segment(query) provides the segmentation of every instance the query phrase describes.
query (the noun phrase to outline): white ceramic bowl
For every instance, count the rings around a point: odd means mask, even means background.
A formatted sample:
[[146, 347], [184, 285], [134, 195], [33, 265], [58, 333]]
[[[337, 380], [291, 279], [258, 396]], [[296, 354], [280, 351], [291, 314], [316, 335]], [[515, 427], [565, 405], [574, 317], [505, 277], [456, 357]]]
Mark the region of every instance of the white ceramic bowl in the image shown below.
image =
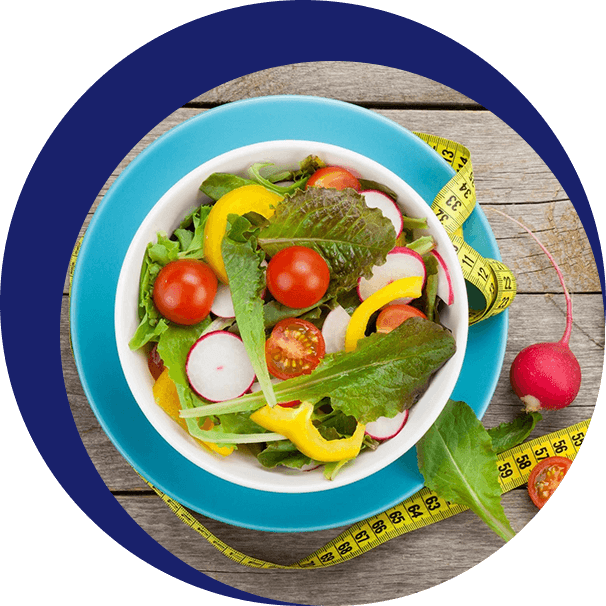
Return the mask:
[[[454, 388], [464, 359], [468, 327], [468, 307], [465, 283], [456, 255], [449, 238], [430, 208], [416, 192], [394, 173], [367, 157], [334, 145], [308, 141], [284, 140], [259, 143], [236, 149], [203, 164], [187, 175], [166, 192], [149, 213], [136, 233], [123, 262], [117, 289], [115, 307], [115, 328], [118, 353], [127, 382], [136, 401], [151, 424], [166, 441], [187, 459], [207, 471], [232, 483], [259, 490], [289, 493], [301, 493], [328, 490], [357, 481], [384, 468], [413, 447], [438, 417]], [[200, 183], [213, 172], [227, 172], [244, 175], [251, 163], [263, 161], [284, 165], [297, 163], [310, 154], [318, 155], [328, 164], [343, 166], [362, 177], [382, 183], [397, 193], [400, 206], [410, 217], [427, 217], [430, 233], [436, 238], [438, 250], [449, 268], [455, 293], [455, 302], [441, 313], [440, 321], [453, 332], [457, 345], [457, 351], [432, 379], [427, 390], [411, 410], [405, 427], [396, 437], [382, 444], [373, 452], [364, 452], [342, 469], [333, 482], [326, 480], [320, 470], [305, 472], [285, 468], [267, 469], [261, 466], [253, 455], [237, 451], [227, 457], [214, 454], [201, 447], [155, 403], [152, 392], [153, 380], [148, 370], [146, 356], [142, 351], [132, 352], [127, 345], [138, 325], [137, 302], [141, 263], [148, 242], [155, 241], [157, 230], [172, 233], [185, 215], [207, 199], [199, 190]]]

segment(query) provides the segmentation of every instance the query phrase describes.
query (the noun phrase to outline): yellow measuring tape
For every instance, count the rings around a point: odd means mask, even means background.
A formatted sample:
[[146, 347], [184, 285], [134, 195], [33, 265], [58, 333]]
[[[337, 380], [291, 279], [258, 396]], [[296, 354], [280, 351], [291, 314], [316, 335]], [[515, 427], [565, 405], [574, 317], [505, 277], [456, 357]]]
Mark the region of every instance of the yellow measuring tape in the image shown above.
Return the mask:
[[[447, 502], [428, 488], [424, 488], [404, 501], [382, 513], [355, 524], [327, 544], [310, 555], [291, 565], [281, 565], [248, 556], [230, 547], [214, 535], [186, 509], [142, 478], [160, 497], [182, 522], [201, 535], [229, 559], [245, 566], [267, 569], [300, 569], [329, 567], [350, 560], [394, 538], [465, 511], [467, 507]], [[527, 483], [531, 470], [541, 460], [551, 456], [563, 456], [574, 459], [583, 441], [589, 424], [587, 420], [520, 445], [496, 456], [502, 492], [507, 492]]]
[[427, 134], [415, 132], [414, 134], [425, 142], [453, 167], [456, 173], [437, 195], [432, 205], [432, 209], [449, 235], [457, 254], [465, 279], [476, 287], [485, 299], [485, 305], [477, 309], [470, 309], [469, 320], [470, 326], [501, 312], [509, 306], [515, 297], [517, 288], [515, 277], [509, 268], [497, 260], [484, 258], [463, 240], [462, 225], [471, 214], [476, 204], [476, 191], [470, 152], [465, 146], [450, 140]]

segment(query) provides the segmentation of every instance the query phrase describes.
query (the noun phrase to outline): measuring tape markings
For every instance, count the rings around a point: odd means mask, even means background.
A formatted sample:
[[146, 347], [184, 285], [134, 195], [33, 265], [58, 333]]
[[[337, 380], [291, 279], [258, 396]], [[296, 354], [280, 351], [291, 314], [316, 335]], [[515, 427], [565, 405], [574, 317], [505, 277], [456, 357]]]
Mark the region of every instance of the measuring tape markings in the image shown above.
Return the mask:
[[433, 135], [416, 132], [413, 133], [426, 143], [454, 168], [456, 173], [436, 196], [432, 205], [432, 209], [449, 235], [456, 251], [465, 280], [474, 285], [482, 294], [486, 303], [483, 309], [469, 309], [469, 324], [471, 325], [502, 312], [513, 302], [517, 291], [517, 284], [513, 272], [501, 262], [493, 259], [486, 259], [465, 242], [463, 238], [455, 234], [471, 214], [476, 204], [476, 191], [470, 152], [464, 145]]
[[[308, 556], [291, 565], [281, 565], [248, 556], [230, 547], [210, 532], [184, 507], [143, 479], [184, 523], [201, 535], [229, 559], [245, 566], [266, 569], [284, 569], [289, 570], [328, 567], [353, 559], [392, 539], [468, 510], [466, 506], [448, 502], [426, 487], [405, 500], [381, 513], [356, 523], [325, 545]], [[583, 441], [590, 421], [586, 420], [519, 445], [497, 456], [497, 465], [502, 493], [508, 492], [527, 483], [532, 468], [540, 461], [551, 456], [565, 456], [574, 460]]]

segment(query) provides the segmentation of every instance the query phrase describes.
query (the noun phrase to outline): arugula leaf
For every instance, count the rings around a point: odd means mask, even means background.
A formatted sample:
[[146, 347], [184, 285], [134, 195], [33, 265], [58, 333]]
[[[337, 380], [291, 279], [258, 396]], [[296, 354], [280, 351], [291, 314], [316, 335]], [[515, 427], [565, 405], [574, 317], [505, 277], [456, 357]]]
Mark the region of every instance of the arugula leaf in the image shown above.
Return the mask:
[[520, 444], [527, 439], [534, 429], [537, 423], [542, 419], [542, 415], [537, 412], [532, 412], [528, 413], [523, 413], [511, 422], [506, 422], [487, 430], [492, 442], [493, 450], [498, 454], [516, 446]]
[[324, 258], [330, 269], [331, 280], [327, 294], [332, 297], [339, 291], [355, 288], [359, 276], [371, 277], [373, 266], [383, 264], [395, 244], [395, 231], [392, 224], [379, 209], [367, 207], [363, 197], [352, 189], [340, 190], [314, 187], [304, 191], [299, 190], [278, 205], [267, 226], [259, 231], [258, 244], [269, 256], [273, 256], [281, 250], [290, 246], [299, 245], [314, 249]]
[[228, 217], [228, 226], [222, 244], [222, 255], [230, 285], [232, 299], [239, 332], [268, 405], [273, 406], [277, 403], [265, 358], [265, 333], [262, 292], [265, 287], [264, 270], [260, 264], [264, 258], [264, 254], [256, 248], [256, 229], [252, 229], [251, 223], [246, 218], [231, 214]]
[[[361, 423], [368, 423], [382, 416], [391, 417], [413, 404], [433, 374], [454, 354], [456, 347], [455, 341], [451, 333], [439, 325], [420, 318], [411, 318], [387, 334], [375, 334], [361, 340], [356, 350], [327, 355], [312, 373], [284, 381], [274, 386], [274, 391], [279, 401], [299, 400], [314, 403], [327, 396], [331, 397], [331, 406], [349, 416], [353, 416]], [[258, 392], [229, 401], [190, 411], [181, 416], [190, 417], [231, 412], [254, 411], [266, 403], [263, 394]]]
[[450, 400], [434, 424], [417, 444], [417, 453], [420, 470], [425, 480], [425, 485], [446, 500], [468, 507], [505, 541], [511, 539], [515, 534], [506, 516], [501, 503], [501, 488], [498, 480], [496, 455], [493, 450], [491, 438], [473, 411], [467, 404]]

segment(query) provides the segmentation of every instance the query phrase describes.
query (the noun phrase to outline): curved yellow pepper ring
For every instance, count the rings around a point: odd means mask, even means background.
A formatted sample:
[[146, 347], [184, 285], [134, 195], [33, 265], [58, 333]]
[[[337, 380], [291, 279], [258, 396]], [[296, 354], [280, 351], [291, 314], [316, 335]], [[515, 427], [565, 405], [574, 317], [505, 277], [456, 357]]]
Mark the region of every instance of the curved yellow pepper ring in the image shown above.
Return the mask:
[[272, 408], [267, 405], [250, 415], [251, 420], [270, 431], [276, 432], [291, 440], [303, 454], [318, 462], [333, 462], [352, 459], [356, 457], [360, 450], [364, 435], [365, 426], [359, 423], [352, 437], [333, 440], [325, 440], [310, 420], [313, 410], [313, 405], [309, 403], [303, 403], [295, 408], [276, 406]]
[[347, 352], [355, 350], [359, 340], [363, 338], [370, 318], [373, 313], [394, 300], [405, 297], [416, 298], [420, 297], [422, 293], [423, 280], [423, 276], [413, 276], [399, 279], [385, 286], [368, 297], [354, 312], [347, 327], [345, 342], [345, 351]]
[[279, 194], [269, 191], [260, 185], [253, 184], [240, 187], [229, 192], [221, 197], [213, 206], [209, 214], [205, 228], [204, 239], [204, 257], [222, 283], [228, 284], [228, 279], [222, 257], [221, 246], [225, 233], [229, 214], [243, 215], [249, 212], [255, 212], [268, 219], [273, 215], [276, 206], [283, 198]]

